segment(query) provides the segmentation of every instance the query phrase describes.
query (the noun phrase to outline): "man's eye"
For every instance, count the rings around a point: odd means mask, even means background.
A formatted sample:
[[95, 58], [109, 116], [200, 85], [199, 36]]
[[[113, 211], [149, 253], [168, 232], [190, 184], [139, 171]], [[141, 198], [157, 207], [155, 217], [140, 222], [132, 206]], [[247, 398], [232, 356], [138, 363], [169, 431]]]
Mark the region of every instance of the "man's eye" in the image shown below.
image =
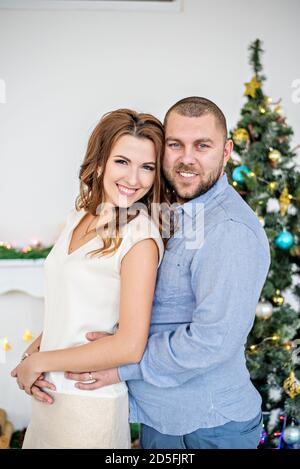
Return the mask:
[[167, 145], [171, 148], [174, 148], [175, 149], [180, 147], [180, 145], [181, 144], [177, 143], [173, 142], [175, 143], [170, 143]]
[[206, 144], [202, 143], [198, 145], [200, 146], [199, 147], [202, 149], [205, 149], [210, 147]]

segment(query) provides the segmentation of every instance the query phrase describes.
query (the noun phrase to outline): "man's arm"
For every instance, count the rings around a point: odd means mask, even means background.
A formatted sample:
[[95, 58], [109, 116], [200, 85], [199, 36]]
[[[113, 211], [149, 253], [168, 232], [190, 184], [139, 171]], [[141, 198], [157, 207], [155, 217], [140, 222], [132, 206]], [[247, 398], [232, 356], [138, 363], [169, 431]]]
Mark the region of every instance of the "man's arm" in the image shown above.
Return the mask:
[[181, 325], [174, 331], [166, 331], [149, 336], [148, 344], [140, 364], [118, 367], [120, 380], [142, 379], [147, 382], [160, 387], [178, 386], [197, 375], [205, 373], [226, 361], [243, 345], [252, 326], [256, 307], [270, 265], [270, 257], [267, 245], [263, 246], [247, 226], [228, 219], [224, 224], [217, 225], [207, 234], [203, 247], [196, 253], [191, 266], [191, 281], [196, 303], [192, 321], [189, 325]]

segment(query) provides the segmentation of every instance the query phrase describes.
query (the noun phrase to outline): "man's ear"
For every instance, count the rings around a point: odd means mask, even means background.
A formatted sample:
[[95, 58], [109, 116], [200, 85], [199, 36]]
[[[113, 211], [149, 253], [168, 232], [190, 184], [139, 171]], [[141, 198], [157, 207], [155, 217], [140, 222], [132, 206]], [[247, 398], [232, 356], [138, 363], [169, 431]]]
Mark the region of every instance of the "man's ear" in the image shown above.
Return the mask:
[[224, 168], [225, 168], [233, 150], [234, 145], [232, 140], [230, 139], [228, 139], [225, 144], [224, 151], [224, 165], [223, 163]]

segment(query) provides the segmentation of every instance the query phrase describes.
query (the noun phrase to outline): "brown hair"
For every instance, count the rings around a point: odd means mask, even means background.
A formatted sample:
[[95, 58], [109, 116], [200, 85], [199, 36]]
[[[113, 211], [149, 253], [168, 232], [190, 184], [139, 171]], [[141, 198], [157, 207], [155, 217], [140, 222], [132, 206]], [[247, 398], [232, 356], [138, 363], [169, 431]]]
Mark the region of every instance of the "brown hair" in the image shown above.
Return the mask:
[[[100, 204], [104, 202], [103, 179], [107, 162], [113, 146], [119, 138], [125, 135], [131, 135], [137, 138], [148, 139], [152, 141], [155, 147], [155, 152], [157, 157], [154, 184], [148, 193], [141, 199], [137, 202], [143, 204], [147, 207], [148, 213], [150, 216], [151, 204], [165, 202], [169, 203], [168, 192], [166, 188], [162, 171], [162, 160], [164, 149], [164, 133], [162, 124], [158, 119], [149, 114], [140, 113], [127, 109], [121, 109], [107, 113], [103, 116], [93, 131], [89, 139], [86, 154], [79, 173], [80, 183], [80, 193], [76, 201], [76, 209], [79, 210], [83, 208], [95, 217], [97, 208]], [[120, 233], [119, 210], [115, 210], [116, 220], [115, 219], [116, 232], [112, 235], [101, 237], [104, 243], [102, 248], [92, 252], [94, 255], [99, 254], [104, 255], [114, 253], [120, 245], [122, 240]], [[135, 218], [138, 214], [133, 215], [129, 213], [130, 207], [127, 207], [127, 219], [128, 223]], [[160, 217], [158, 221], [161, 234], [162, 232], [162, 221]], [[101, 169], [101, 175], [96, 174], [100, 165]], [[106, 224], [103, 229], [107, 228]]]
[[174, 111], [183, 116], [192, 117], [200, 117], [206, 114], [213, 114], [224, 135], [224, 140], [227, 141], [227, 126], [226, 119], [223, 113], [219, 107], [214, 103], [206, 98], [194, 96], [185, 98], [175, 103], [167, 112], [164, 119], [164, 126], [166, 129], [167, 120], [170, 113]]

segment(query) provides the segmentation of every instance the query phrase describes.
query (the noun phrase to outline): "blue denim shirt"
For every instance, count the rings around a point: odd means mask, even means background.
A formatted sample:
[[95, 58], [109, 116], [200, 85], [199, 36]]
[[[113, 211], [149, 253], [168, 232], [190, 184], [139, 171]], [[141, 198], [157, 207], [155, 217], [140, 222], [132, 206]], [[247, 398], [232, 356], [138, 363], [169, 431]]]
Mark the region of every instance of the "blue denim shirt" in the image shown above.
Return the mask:
[[[223, 175], [209, 191], [179, 207], [179, 233], [184, 225], [194, 224], [200, 218], [199, 229], [203, 231], [204, 241], [194, 246], [188, 245], [186, 236], [174, 236], [170, 240], [158, 273], [149, 339], [141, 363], [123, 366], [118, 369], [121, 381], [127, 381], [130, 403], [130, 421], [144, 423], [165, 434], [180, 435], [192, 432], [198, 428], [219, 426], [229, 421], [245, 421], [255, 417], [260, 412], [261, 398], [251, 382], [245, 362], [245, 343], [254, 321], [256, 306], [269, 269], [270, 253], [267, 237], [256, 215], [235, 190], [228, 184], [227, 176]], [[201, 212], [205, 223], [201, 225]]]

